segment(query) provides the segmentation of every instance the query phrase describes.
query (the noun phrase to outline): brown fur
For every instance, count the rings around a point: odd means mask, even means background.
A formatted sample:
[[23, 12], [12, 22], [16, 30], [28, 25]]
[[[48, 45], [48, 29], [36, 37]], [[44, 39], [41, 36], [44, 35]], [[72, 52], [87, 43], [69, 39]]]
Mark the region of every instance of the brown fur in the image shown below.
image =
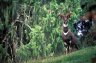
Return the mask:
[[[69, 26], [65, 27], [63, 26], [62, 38], [64, 42], [64, 43], [66, 46], [66, 54], [70, 52], [70, 51], [74, 49], [74, 45], [76, 49], [78, 49], [77, 44], [76, 45], [77, 40], [75, 36], [70, 30], [68, 27]], [[64, 23], [63, 24], [67, 25], [68, 22], [69, 17], [70, 19], [71, 13], [68, 13], [65, 15], [60, 14], [59, 16], [63, 19]], [[65, 36], [64, 33], [67, 33]]]

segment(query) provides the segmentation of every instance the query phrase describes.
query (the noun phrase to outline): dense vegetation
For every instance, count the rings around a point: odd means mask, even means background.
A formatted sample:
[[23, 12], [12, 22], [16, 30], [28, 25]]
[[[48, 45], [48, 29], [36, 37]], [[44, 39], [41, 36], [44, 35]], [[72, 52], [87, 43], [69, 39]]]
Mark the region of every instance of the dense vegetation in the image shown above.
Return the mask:
[[[24, 63], [92, 63], [92, 57], [93, 59], [96, 55], [96, 46], [94, 47], [90, 47], [83, 49], [82, 49], [78, 51], [73, 52], [67, 55], [61, 55], [53, 57], [48, 57], [43, 59], [33, 60], [33, 61], [30, 59]], [[81, 53], [82, 53], [82, 54], [81, 55]]]
[[64, 53], [64, 44], [62, 40], [61, 34], [62, 30], [62, 24], [63, 22], [58, 15], [61, 14], [65, 14], [69, 11], [73, 12], [68, 24], [72, 32], [73, 31], [75, 34], [75, 31], [73, 27], [73, 23], [74, 23], [76, 19], [77, 21], [82, 14], [83, 14], [80, 5], [80, 0], [0, 0], [0, 61], [6, 63], [5, 61], [9, 62], [10, 63], [10, 57], [8, 56], [12, 56], [14, 58], [12, 59], [13, 61], [15, 56], [16, 61], [20, 62], [22, 61], [26, 61], [31, 58], [34, 59], [42, 58], [50, 56], [53, 56], [59, 54]]
[[[32, 15], [31, 17], [28, 13], [29, 18], [27, 19], [26, 23], [28, 23], [28, 26], [30, 30], [29, 34], [30, 38], [30, 40], [28, 44], [24, 45], [23, 45], [18, 49], [17, 50], [17, 55], [18, 53], [21, 58], [21, 60], [24, 59], [26, 59], [27, 61], [28, 57], [34, 58], [38, 58], [42, 56], [43, 57], [50, 56], [51, 54], [51, 56], [58, 53], [63, 53], [64, 47], [64, 46], [61, 35], [61, 28], [63, 21], [61, 21], [58, 15], [60, 13], [64, 14], [70, 10], [73, 12], [72, 18], [71, 18], [69, 23], [70, 25], [70, 29], [71, 27], [72, 31], [74, 31], [73, 26], [72, 28], [74, 20], [79, 16], [81, 10], [79, 5], [79, 1], [78, 0], [76, 1], [72, 1], [71, 3], [71, 0], [67, 1], [65, 2], [67, 3], [62, 2], [58, 3], [58, 2], [54, 0], [49, 2], [48, 2], [45, 4], [41, 5], [42, 3], [41, 1], [37, 1], [34, 3]], [[26, 4], [23, 5], [26, 7], [24, 7], [27, 12], [26, 6], [27, 7], [29, 6]], [[26, 11], [25, 14], [27, 14]], [[72, 4], [75, 3], [77, 4]], [[75, 7], [70, 7], [73, 6]]]

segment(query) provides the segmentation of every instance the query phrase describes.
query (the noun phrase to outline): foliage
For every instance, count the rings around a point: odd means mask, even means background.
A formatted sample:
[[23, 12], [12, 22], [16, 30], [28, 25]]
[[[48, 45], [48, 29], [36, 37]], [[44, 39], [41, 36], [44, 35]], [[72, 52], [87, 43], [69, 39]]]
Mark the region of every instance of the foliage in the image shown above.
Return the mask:
[[[62, 40], [61, 34], [62, 32], [62, 28], [61, 28], [63, 21], [59, 18], [58, 14], [63, 13], [61, 14], [65, 14], [69, 11], [67, 10], [71, 10], [72, 11], [72, 15], [70, 21], [69, 20], [69, 25], [71, 30], [74, 31], [73, 24], [74, 20], [80, 16], [79, 14], [81, 11], [80, 7], [79, 6], [79, 2], [78, 0], [76, 1], [67, 0], [65, 1], [67, 2], [63, 3], [64, 2], [58, 3], [58, 1], [54, 0], [50, 1], [50, 3], [47, 3], [43, 5], [41, 5], [41, 1], [37, 0], [39, 1], [34, 1], [32, 16], [31, 16], [25, 12], [25, 16], [26, 15], [29, 15], [29, 18], [25, 23], [26, 24], [28, 24], [28, 28], [29, 27], [31, 31], [29, 33], [30, 38], [30, 42], [29, 43], [25, 45], [21, 45], [21, 46], [18, 50], [17, 48], [17, 53], [18, 57], [21, 57], [24, 61], [24, 59], [28, 59], [28, 57], [32, 58], [36, 58], [49, 56], [53, 56], [55, 54], [59, 53], [63, 53], [64, 51], [63, 52], [64, 48], [64, 44]], [[26, 12], [28, 9], [27, 10], [28, 4], [25, 3], [24, 6], [25, 4], [25, 10]], [[71, 7], [72, 4], [75, 7]], [[30, 7], [29, 5], [29, 9], [31, 9]], [[28, 29], [27, 31], [29, 31]]]
[[81, 0], [80, 3], [80, 5], [83, 10], [83, 12], [90, 11], [90, 9], [96, 9], [95, 6], [96, 8], [96, 0], [90, 0], [92, 1], [88, 0]]
[[[80, 6], [80, 1], [78, 0], [0, 0], [0, 33], [0, 40], [1, 38], [0, 47], [0, 56], [7, 55], [9, 51], [7, 51], [9, 49], [6, 47], [10, 47], [9, 45], [10, 45], [14, 46], [12, 47], [10, 48], [13, 50], [9, 50], [11, 51], [16, 50], [17, 52], [16, 59], [22, 61], [22, 60], [26, 60], [26, 62], [29, 58], [36, 59], [37, 59], [41, 57], [54, 56], [54, 55], [60, 53], [58, 54], [65, 52], [62, 50], [66, 49], [64, 47], [64, 43], [63, 43], [61, 35], [62, 31], [62, 24], [63, 22], [58, 15], [61, 14], [65, 14], [70, 11], [72, 12], [72, 15], [68, 23], [70, 28], [72, 32], [76, 32], [75, 31], [73, 27], [74, 20], [78, 20], [79, 17], [83, 14], [81, 9]], [[5, 48], [5, 49], [1, 46], [4, 40], [4, 38], [8, 38], [6, 39], [5, 40], [5, 44], [7, 44]], [[17, 47], [17, 51], [15, 48], [12, 48], [15, 46]], [[11, 54], [16, 54], [13, 52], [11, 52]], [[14, 44], [12, 43], [15, 43], [15, 45]], [[5, 33], [4, 31], [5, 29]], [[1, 56], [0, 58], [1, 60]], [[8, 44], [7, 43], [8, 41]]]
[[[96, 46], [94, 47], [95, 46], [91, 47], [88, 47], [84, 49], [82, 49], [78, 51], [73, 52], [67, 55], [61, 55], [54, 57], [48, 57], [43, 59], [33, 60], [32, 62], [32, 59], [30, 59], [27, 61], [26, 62], [27, 63], [43, 63], [41, 62], [46, 63], [92, 63], [92, 57], [93, 59], [96, 55], [95, 51], [96, 53]], [[24, 63], [25, 63], [25, 62], [24, 62]]]
[[[3, 12], [4, 21], [0, 21], [0, 30], [3, 30], [4, 28], [4, 26], [8, 29], [6, 34], [7, 34], [10, 40], [9, 39], [9, 44], [14, 43], [14, 42], [17, 43], [17, 54], [16, 59], [20, 60], [20, 61], [24, 60], [28, 60], [30, 58], [34, 59], [38, 59], [40, 57], [54, 56], [54, 55], [59, 53], [59, 54], [64, 52], [64, 43], [63, 43], [61, 35], [62, 31], [62, 24], [63, 22], [58, 15], [61, 14], [65, 14], [70, 11], [72, 12], [72, 15], [68, 23], [70, 28], [72, 32], [76, 32], [75, 31], [73, 27], [74, 20], [78, 20], [78, 18], [82, 15], [82, 11], [80, 7], [80, 1], [78, 0], [46, 0], [13, 0], [10, 3], [10, 6], [8, 2], [9, 7], [3, 8], [2, 9], [0, 12], [1, 13]], [[15, 20], [18, 20], [19, 23], [15, 22]], [[2, 52], [0, 54], [3, 55]], [[7, 1], [7, 0], [5, 0], [3, 1]], [[8, 0], [9, 2], [11, 0]], [[1, 50], [3, 50], [2, 47]], [[17, 17], [20, 16], [19, 18]], [[1, 20], [3, 20], [2, 18]], [[20, 45], [19, 43], [20, 41]]]

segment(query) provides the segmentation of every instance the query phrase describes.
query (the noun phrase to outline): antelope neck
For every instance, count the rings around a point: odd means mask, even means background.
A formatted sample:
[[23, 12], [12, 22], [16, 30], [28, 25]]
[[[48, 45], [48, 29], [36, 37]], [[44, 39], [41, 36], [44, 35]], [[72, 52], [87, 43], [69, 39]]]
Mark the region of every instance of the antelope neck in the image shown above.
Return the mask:
[[66, 35], [68, 34], [69, 30], [66, 32], [63, 31], [63, 34]]
[[[68, 27], [68, 24], [63, 23], [63, 27], [65, 28]], [[69, 30], [66, 32], [63, 31], [63, 34], [66, 35], [68, 34]]]

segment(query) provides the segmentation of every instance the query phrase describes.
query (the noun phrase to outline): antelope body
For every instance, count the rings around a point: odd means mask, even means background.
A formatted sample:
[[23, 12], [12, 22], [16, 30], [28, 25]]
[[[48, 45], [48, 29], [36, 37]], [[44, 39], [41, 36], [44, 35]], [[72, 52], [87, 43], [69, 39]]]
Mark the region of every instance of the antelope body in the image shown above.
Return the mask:
[[63, 27], [62, 38], [64, 42], [66, 49], [66, 54], [70, 52], [70, 51], [74, 49], [78, 49], [77, 43], [77, 39], [73, 33], [72, 33], [68, 27], [68, 20], [71, 14], [72, 13], [69, 13], [65, 15], [58, 15], [63, 19], [64, 23], [63, 21]]

